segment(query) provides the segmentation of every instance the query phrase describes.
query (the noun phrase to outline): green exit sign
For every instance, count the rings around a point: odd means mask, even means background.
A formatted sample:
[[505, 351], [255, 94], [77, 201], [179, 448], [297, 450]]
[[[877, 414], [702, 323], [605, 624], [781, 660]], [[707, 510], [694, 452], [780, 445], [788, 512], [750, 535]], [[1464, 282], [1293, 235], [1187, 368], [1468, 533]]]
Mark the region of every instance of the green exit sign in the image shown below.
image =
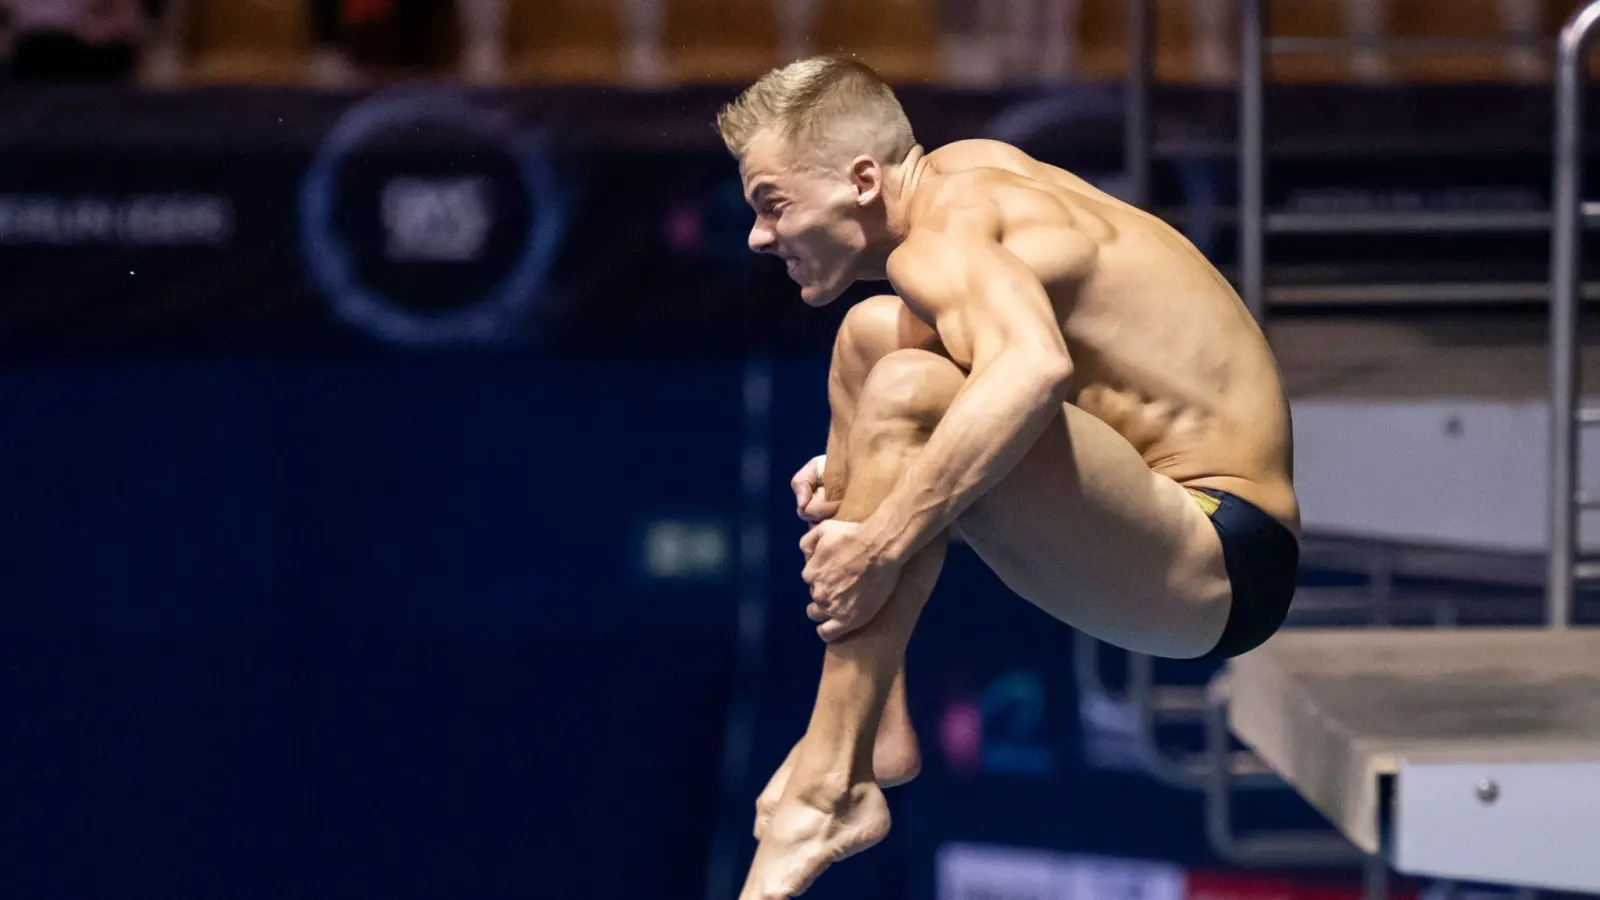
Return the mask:
[[644, 530], [643, 545], [643, 566], [646, 574], [653, 578], [666, 580], [718, 578], [732, 572], [736, 561], [732, 538], [727, 527], [721, 523], [706, 521], [657, 520], [649, 523]]

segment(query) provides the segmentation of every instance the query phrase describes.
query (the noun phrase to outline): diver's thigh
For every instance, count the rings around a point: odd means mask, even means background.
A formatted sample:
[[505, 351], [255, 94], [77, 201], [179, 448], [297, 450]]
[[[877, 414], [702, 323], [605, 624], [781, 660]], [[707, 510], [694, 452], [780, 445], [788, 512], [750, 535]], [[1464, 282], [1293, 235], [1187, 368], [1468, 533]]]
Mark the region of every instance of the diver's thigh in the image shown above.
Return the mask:
[[961, 516], [957, 532], [1009, 587], [1054, 616], [1101, 639], [1136, 651], [1168, 656], [1199, 656], [1211, 649], [1225, 625], [1230, 594], [1220, 543], [1212, 524], [1184, 488], [1149, 469], [1136, 450], [1105, 423], [1072, 405], [1064, 405], [1063, 413], [1012, 471]]

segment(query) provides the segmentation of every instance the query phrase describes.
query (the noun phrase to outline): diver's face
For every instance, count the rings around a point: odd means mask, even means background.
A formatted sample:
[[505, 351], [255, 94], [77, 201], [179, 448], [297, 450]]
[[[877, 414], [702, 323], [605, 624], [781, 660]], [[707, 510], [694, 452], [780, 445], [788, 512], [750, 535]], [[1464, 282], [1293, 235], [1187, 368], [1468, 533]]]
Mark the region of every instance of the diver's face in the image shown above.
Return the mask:
[[790, 277], [799, 285], [802, 301], [817, 308], [837, 299], [854, 281], [867, 240], [862, 222], [861, 194], [842, 165], [838, 173], [813, 161], [800, 163], [805, 157], [792, 151], [779, 137], [765, 131], [753, 140], [740, 161], [746, 198], [757, 215], [747, 241], [754, 252], [774, 255], [784, 260]]

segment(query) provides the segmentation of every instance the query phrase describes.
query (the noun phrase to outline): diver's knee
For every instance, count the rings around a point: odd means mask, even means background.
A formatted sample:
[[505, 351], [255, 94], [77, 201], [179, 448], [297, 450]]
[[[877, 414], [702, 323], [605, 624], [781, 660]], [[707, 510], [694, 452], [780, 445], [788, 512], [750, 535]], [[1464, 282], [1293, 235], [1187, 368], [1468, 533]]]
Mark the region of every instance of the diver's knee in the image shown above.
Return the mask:
[[904, 303], [897, 295], [876, 295], [858, 302], [847, 311], [840, 326], [840, 334], [855, 342], [887, 347], [895, 344]]
[[898, 347], [898, 330], [903, 303], [896, 295], [879, 295], [858, 302], [846, 312], [836, 337], [834, 347], [834, 369], [852, 371], [864, 378], [877, 361]]
[[911, 424], [930, 431], [941, 420], [964, 381], [964, 374], [947, 358], [923, 350], [896, 350], [880, 358], [869, 372], [862, 390], [857, 415], [870, 420]]

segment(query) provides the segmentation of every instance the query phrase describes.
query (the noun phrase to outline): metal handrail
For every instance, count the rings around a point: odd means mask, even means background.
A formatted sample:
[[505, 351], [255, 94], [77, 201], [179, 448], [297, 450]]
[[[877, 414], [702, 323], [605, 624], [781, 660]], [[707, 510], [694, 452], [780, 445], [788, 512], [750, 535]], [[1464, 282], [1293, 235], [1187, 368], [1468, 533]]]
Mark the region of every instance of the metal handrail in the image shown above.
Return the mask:
[[1600, 0], [1595, 0], [1573, 14], [1561, 31], [1558, 43], [1556, 86], [1553, 210], [1554, 220], [1551, 256], [1551, 320], [1550, 474], [1549, 481], [1550, 542], [1546, 624], [1553, 629], [1565, 629], [1570, 623], [1577, 574], [1578, 534], [1577, 473], [1579, 388], [1577, 319], [1579, 314], [1582, 200], [1584, 50], [1594, 28], [1600, 21]]
[[[1278, 212], [1266, 216], [1267, 231], [1280, 234], [1401, 233], [1446, 230], [1457, 232], [1494, 232], [1543, 231], [1552, 228], [1553, 218], [1546, 210], [1447, 210], [1427, 211], [1375, 210], [1356, 212]], [[1600, 228], [1600, 203], [1582, 204], [1581, 224]]]
[[[1133, 739], [1145, 771], [1159, 782], [1171, 787], [1188, 790], [1201, 790], [1205, 786], [1211, 760], [1204, 752], [1171, 756], [1160, 745], [1157, 732], [1164, 716], [1169, 724], [1201, 724], [1205, 711], [1205, 689], [1199, 686], [1156, 685], [1154, 677], [1154, 657], [1129, 652], [1126, 690], [1120, 693], [1113, 691], [1100, 675], [1099, 668], [1101, 642], [1081, 632], [1075, 632], [1074, 664], [1076, 678], [1081, 689], [1135, 711], [1135, 731]], [[1248, 751], [1231, 754], [1227, 762], [1229, 776], [1235, 789], [1243, 790], [1284, 788], [1283, 782]]]
[[1522, 48], [1546, 50], [1553, 54], [1556, 50], [1555, 43], [1545, 36], [1533, 34], [1507, 34], [1498, 36], [1418, 37], [1350, 36], [1344, 37], [1306, 37], [1284, 36], [1267, 38], [1267, 46], [1274, 53], [1284, 54], [1317, 53], [1344, 50], [1376, 52], [1394, 55], [1418, 55]]
[[1128, 183], [1128, 202], [1141, 209], [1149, 209], [1151, 197], [1152, 116], [1151, 85], [1154, 80], [1155, 30], [1152, 24], [1155, 13], [1155, 0], [1131, 0], [1128, 4], [1130, 45], [1129, 50], [1130, 62], [1124, 125], [1125, 153], [1125, 176]]
[[[1362, 283], [1358, 282], [1296, 285], [1290, 284], [1276, 285], [1264, 292], [1274, 306], [1379, 304], [1401, 302], [1447, 302], [1453, 304], [1546, 302], [1549, 295], [1549, 281], [1417, 282]], [[1600, 282], [1591, 280], [1583, 286], [1584, 299], [1600, 299]]]
[[1209, 841], [1219, 854], [1236, 865], [1290, 867], [1353, 865], [1364, 861], [1366, 855], [1339, 834], [1327, 831], [1293, 831], [1242, 836], [1234, 830], [1231, 815], [1231, 795], [1235, 785], [1230, 775], [1232, 753], [1226, 715], [1227, 703], [1230, 696], [1230, 675], [1224, 670], [1207, 687], [1206, 751], [1211, 763], [1204, 786], [1206, 793], [1206, 831]]
[[1246, 306], [1259, 323], [1265, 323], [1266, 305], [1265, 278], [1265, 166], [1266, 160], [1264, 110], [1264, 46], [1266, 19], [1261, 0], [1239, 0], [1241, 57], [1240, 82], [1238, 183], [1240, 294]]

